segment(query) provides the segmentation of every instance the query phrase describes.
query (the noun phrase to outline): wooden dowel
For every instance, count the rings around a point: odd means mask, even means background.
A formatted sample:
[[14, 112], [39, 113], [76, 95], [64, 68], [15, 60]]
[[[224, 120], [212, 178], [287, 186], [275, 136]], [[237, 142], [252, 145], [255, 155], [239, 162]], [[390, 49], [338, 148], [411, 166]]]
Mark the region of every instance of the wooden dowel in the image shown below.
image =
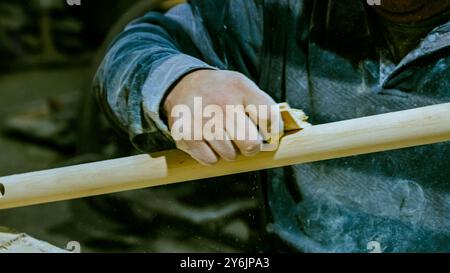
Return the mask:
[[216, 165], [207, 167], [199, 164], [182, 151], [174, 150], [150, 155], [142, 155], [88, 164], [4, 177], [0, 178], [0, 209], [11, 208], [117, 192], [169, 184], [173, 183], [245, 172], [356, 155], [450, 141], [450, 103], [426, 107], [314, 126], [284, 137], [281, 142], [280, 147], [277, 152], [264, 152], [252, 158], [240, 157], [234, 162], [221, 161]]

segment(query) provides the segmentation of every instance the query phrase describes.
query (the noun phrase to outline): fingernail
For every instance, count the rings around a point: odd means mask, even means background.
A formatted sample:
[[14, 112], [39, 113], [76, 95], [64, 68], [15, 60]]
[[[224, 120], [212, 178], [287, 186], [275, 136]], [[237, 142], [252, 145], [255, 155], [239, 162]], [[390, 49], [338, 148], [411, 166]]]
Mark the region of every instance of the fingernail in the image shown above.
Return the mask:
[[243, 156], [244, 155], [248, 157], [250, 157], [254, 156], [260, 152], [260, 148], [258, 147], [248, 147], [250, 148], [246, 148], [243, 152]]

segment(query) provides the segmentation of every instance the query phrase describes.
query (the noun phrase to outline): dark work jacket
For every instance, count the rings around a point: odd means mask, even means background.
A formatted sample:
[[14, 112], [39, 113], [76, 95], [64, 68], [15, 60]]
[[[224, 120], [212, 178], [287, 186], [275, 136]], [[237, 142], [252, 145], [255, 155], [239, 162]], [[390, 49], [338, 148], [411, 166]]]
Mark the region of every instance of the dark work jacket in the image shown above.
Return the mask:
[[[310, 116], [313, 125], [442, 103], [450, 101], [450, 23], [440, 24], [424, 37], [418, 46], [399, 62], [393, 61], [379, 24], [365, 1], [351, 0], [328, 1], [298, 0], [193, 0], [175, 8], [165, 15], [152, 12], [133, 22], [116, 38], [97, 73], [95, 84], [103, 108], [113, 123], [128, 133], [133, 144], [142, 151], [149, 152], [173, 147], [173, 142], [160, 111], [161, 103], [170, 87], [185, 74], [200, 68], [235, 70], [248, 76], [277, 101], [286, 101], [293, 107], [302, 109]], [[450, 252], [450, 143], [432, 145], [295, 166], [267, 171], [267, 194], [271, 217], [266, 230], [296, 250], [307, 252], [366, 252], [373, 241], [385, 252]]]

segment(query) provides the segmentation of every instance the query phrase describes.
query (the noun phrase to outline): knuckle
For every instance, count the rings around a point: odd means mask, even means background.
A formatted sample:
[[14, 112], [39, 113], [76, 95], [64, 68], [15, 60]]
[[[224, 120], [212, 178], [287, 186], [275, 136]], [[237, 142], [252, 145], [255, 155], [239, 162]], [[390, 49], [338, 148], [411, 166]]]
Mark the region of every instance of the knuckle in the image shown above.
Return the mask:
[[229, 77], [229, 82], [234, 86], [240, 88], [245, 87], [247, 82], [247, 78], [242, 74], [237, 72], [231, 72], [231, 73]]

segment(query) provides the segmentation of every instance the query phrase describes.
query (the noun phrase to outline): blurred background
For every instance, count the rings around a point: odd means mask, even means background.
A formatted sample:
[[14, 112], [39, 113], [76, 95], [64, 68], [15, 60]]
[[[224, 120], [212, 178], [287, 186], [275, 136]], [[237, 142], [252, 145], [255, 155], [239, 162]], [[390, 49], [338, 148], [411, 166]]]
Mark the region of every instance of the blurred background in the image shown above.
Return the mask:
[[[69, 6], [65, 0], [1, 0], [0, 5], [0, 176], [90, 162], [129, 155], [136, 153], [125, 138], [115, 133], [104, 120], [92, 95], [90, 85], [96, 69], [111, 39], [120, 32], [127, 23], [149, 11], [163, 12], [183, 1], [177, 0], [81, 0], [81, 5]], [[262, 213], [258, 183], [252, 173], [245, 182], [232, 176], [212, 181], [202, 181], [71, 201], [0, 211], [0, 226], [26, 233], [62, 248], [70, 241], [80, 241], [83, 252], [231, 252], [262, 251], [265, 247], [262, 233], [264, 218]]]

